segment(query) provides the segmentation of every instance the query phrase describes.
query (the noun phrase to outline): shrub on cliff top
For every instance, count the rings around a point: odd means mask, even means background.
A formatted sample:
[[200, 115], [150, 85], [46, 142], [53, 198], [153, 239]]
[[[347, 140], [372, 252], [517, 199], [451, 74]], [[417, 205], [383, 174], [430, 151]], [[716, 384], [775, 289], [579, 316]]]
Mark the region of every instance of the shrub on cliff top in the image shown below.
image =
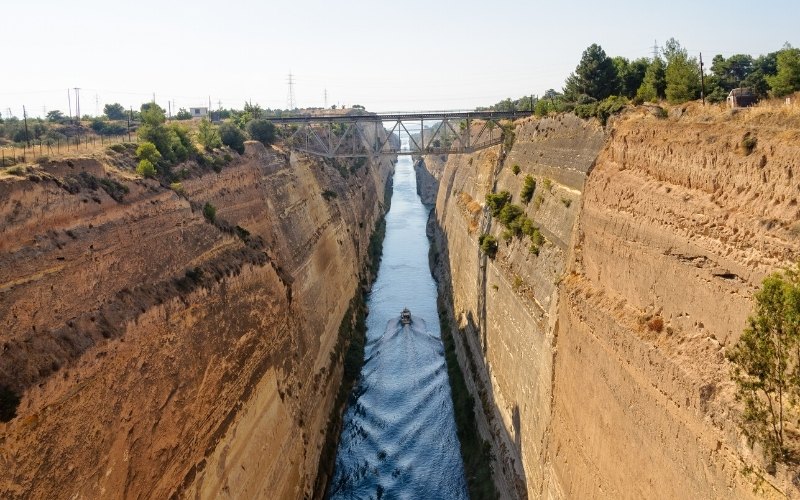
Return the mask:
[[227, 146], [241, 154], [244, 154], [244, 142], [246, 138], [244, 132], [233, 124], [225, 122], [219, 128], [220, 137], [223, 144]]
[[270, 121], [263, 119], [254, 119], [247, 122], [246, 129], [252, 140], [258, 141], [267, 146], [273, 143], [275, 138], [275, 125]]
[[733, 365], [732, 377], [737, 385], [736, 399], [744, 403], [742, 428], [749, 440], [760, 442], [772, 463], [794, 459], [791, 448], [787, 442], [786, 423], [800, 419], [800, 411], [796, 404], [800, 394], [800, 263], [795, 268], [782, 273], [774, 273], [766, 278], [756, 296], [755, 314], [748, 319], [748, 326], [738, 341], [726, 354]]
[[142, 160], [146, 160], [153, 164], [157, 163], [162, 157], [155, 145], [151, 142], [146, 141], [143, 142], [137, 147], [136, 154], [137, 159]]
[[198, 140], [204, 149], [208, 151], [221, 146], [222, 144], [218, 127], [214, 126], [207, 118], [203, 118], [198, 125]]
[[146, 178], [154, 177], [156, 174], [156, 170], [152, 162], [148, 160], [144, 159], [139, 162], [136, 170], [139, 174]]

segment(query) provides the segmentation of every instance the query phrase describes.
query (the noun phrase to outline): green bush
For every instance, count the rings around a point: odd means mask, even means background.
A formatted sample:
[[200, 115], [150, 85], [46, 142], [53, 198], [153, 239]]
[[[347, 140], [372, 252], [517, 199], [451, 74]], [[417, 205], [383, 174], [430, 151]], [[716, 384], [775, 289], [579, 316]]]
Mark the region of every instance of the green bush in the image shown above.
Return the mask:
[[192, 118], [192, 117], [191, 113], [184, 108], [180, 108], [178, 112], [176, 114], [176, 119], [179, 120], [188, 120]]
[[515, 221], [521, 216], [522, 216], [524, 212], [521, 207], [514, 204], [509, 203], [503, 207], [498, 215], [499, 220], [505, 227], [510, 228]]
[[528, 204], [532, 198], [536, 187], [536, 182], [534, 178], [530, 175], [526, 175], [520, 195], [521, 200], [526, 204]]
[[511, 199], [511, 194], [507, 191], [502, 191], [499, 193], [490, 193], [486, 195], [486, 203], [490, 210], [491, 216], [497, 217], [502, 209]]
[[136, 169], [137, 173], [141, 175], [146, 178], [154, 177], [156, 175], [156, 171], [155, 167], [152, 162], [146, 159], [142, 159], [139, 163]]
[[496, 255], [498, 248], [498, 243], [495, 237], [489, 234], [482, 234], [479, 238], [479, 243], [481, 251], [485, 254], [490, 258], [494, 259]]
[[222, 145], [222, 143], [218, 127], [212, 124], [207, 118], [203, 118], [200, 122], [198, 128], [198, 140], [205, 150], [209, 151]]
[[518, 164], [514, 164], [512, 168], [512, 171], [514, 175], [518, 175], [520, 173], [521, 169], [519, 165]]
[[727, 357], [733, 364], [732, 377], [737, 386], [736, 399], [744, 403], [742, 427], [747, 437], [762, 444], [771, 463], [795, 460], [800, 457], [792, 457], [787, 437], [786, 423], [800, 421], [800, 408], [795, 404], [800, 396], [800, 263], [796, 267], [781, 274], [775, 273], [764, 279], [761, 289], [756, 293], [755, 313], [748, 320], [748, 326], [735, 344], [727, 353]]
[[777, 54], [777, 74], [773, 76], [767, 76], [766, 79], [774, 95], [778, 97], [782, 97], [800, 89], [800, 48], [793, 48], [787, 45]]
[[136, 148], [136, 157], [140, 160], [145, 160], [153, 164], [157, 163], [162, 157], [154, 144], [150, 142], [143, 142]]
[[244, 145], [244, 141], [247, 139], [241, 129], [230, 123], [226, 122], [219, 127], [220, 138], [222, 143], [241, 154], [245, 152]]
[[122, 105], [118, 103], [111, 104], [106, 104], [104, 107], [104, 114], [111, 120], [122, 120], [126, 118], [126, 111]]
[[248, 122], [246, 126], [247, 132], [252, 140], [258, 141], [267, 146], [273, 143], [275, 138], [275, 125], [270, 121], [263, 119], [253, 119]]
[[216, 208], [212, 203], [207, 202], [203, 208], [203, 214], [205, 218], [211, 222], [214, 222], [216, 219]]

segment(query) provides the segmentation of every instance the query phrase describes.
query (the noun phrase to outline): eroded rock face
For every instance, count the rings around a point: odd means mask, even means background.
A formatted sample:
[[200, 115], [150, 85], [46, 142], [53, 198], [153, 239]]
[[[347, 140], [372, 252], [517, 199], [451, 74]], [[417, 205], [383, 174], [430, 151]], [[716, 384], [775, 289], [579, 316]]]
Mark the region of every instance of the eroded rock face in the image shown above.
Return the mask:
[[[690, 109], [679, 117], [661, 120], [640, 109], [617, 119], [605, 130], [570, 116], [518, 123], [515, 142], [501, 166], [499, 149], [448, 159], [440, 181], [436, 210], [438, 247], [447, 249], [439, 272], [442, 288], [453, 297], [453, 313], [461, 329], [454, 334], [462, 368], [472, 383], [483, 433], [492, 439], [497, 484], [504, 497], [714, 498], [751, 497], [762, 474], [760, 496], [800, 496], [795, 472], [780, 468], [774, 476], [765, 473], [759, 453], [747, 447], [735, 424], [738, 414], [724, 350], [737, 339], [752, 308], [752, 296], [765, 275], [800, 258], [799, 189], [800, 125], [760, 111], [727, 116]], [[547, 241], [537, 257], [529, 253], [523, 240], [502, 241], [500, 227], [482, 209], [486, 192], [508, 190], [518, 205], [523, 176], [532, 174], [538, 184], [525, 213], [540, 227]], [[481, 264], [477, 236], [488, 231], [501, 241], [496, 259]], [[746, 134], [758, 138], [751, 152], [741, 145]], [[744, 475], [745, 466], [753, 467], [759, 474]], [[514, 163], [521, 167], [518, 176], [511, 173]]]
[[[0, 426], [0, 496], [45, 498], [66, 497], [168, 497], [172, 495], [290, 498], [311, 495], [329, 414], [341, 377], [341, 361], [332, 356], [340, 324], [364, 270], [369, 234], [382, 211], [384, 190], [392, 163], [369, 164], [345, 177], [337, 170], [305, 157], [248, 143], [246, 153], [218, 172], [189, 176], [176, 193], [151, 181], [127, 180], [117, 172], [109, 177], [129, 189], [118, 203], [101, 187], [92, 189], [90, 177], [103, 180], [111, 168], [93, 159], [46, 165], [37, 179], [0, 179], [0, 343], [0, 378], [23, 396], [16, 419]], [[216, 222], [207, 221], [201, 209], [207, 201], [216, 207]], [[85, 184], [66, 190], [64, 178], [82, 175]]]

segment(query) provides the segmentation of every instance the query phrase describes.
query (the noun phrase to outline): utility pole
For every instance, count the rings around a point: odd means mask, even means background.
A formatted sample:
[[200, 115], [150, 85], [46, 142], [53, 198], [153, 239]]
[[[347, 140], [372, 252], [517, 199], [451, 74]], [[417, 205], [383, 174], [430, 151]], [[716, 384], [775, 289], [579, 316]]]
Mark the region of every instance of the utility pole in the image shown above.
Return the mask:
[[295, 108], [294, 82], [293, 75], [290, 70], [288, 77], [288, 106], [289, 110], [294, 110]]
[[27, 122], [27, 116], [25, 107], [23, 104], [23, 113], [25, 130], [26, 142], [29, 147], [30, 145], [30, 140]]
[[80, 88], [74, 88], [75, 93], [76, 97], [76, 119], [79, 124], [80, 122], [80, 93], [79, 95]]
[[97, 92], [95, 95], [96, 109], [95, 117], [99, 116], [99, 98]]
[[130, 131], [132, 116], [132, 105], [129, 109], [128, 121], [127, 128], [128, 138], [128, 142], [131, 142], [131, 138]]
[[704, 71], [703, 67], [704, 67], [702, 56], [702, 53], [700, 53], [699, 60], [701, 76], [701, 97], [703, 105], [705, 105], [705, 86]]
[[72, 119], [72, 115], [71, 98], [70, 91], [71, 90], [67, 89], [68, 101], [69, 108], [69, 112], [70, 122]]
[[324, 108], [327, 109], [328, 107], [328, 97], [327, 88], [325, 88], [324, 93]]
[[168, 118], [171, 119], [171, 115], [172, 103], [171, 101], [168, 101]]
[[658, 58], [659, 56], [659, 48], [657, 44], [657, 40], [654, 40], [654, 44], [652, 48], [653, 50], [653, 58], [654, 60]]

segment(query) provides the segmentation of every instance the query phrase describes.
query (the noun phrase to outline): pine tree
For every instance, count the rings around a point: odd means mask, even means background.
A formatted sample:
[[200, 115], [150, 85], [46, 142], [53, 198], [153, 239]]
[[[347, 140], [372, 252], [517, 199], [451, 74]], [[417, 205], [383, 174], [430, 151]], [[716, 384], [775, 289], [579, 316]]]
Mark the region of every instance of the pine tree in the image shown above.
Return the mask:
[[734, 363], [733, 379], [738, 385], [737, 399], [744, 403], [743, 430], [749, 438], [762, 444], [772, 462], [788, 459], [790, 450], [786, 440], [785, 422], [793, 419], [791, 413], [798, 410], [791, 402], [800, 396], [800, 264], [798, 267], [781, 274], [774, 274], [766, 278], [756, 296], [756, 313], [749, 318], [747, 328], [738, 341], [728, 353], [728, 359]]
[[766, 77], [773, 94], [778, 97], [787, 95], [800, 89], [800, 48], [793, 48], [787, 44], [777, 55], [777, 75]]
[[661, 58], [656, 57], [647, 68], [643, 81], [636, 94], [637, 99], [644, 101], [655, 102], [659, 99], [665, 98], [666, 81], [665, 76], [666, 66]]
[[577, 101], [580, 95], [586, 95], [597, 100], [601, 100], [618, 93], [620, 86], [619, 76], [612, 60], [599, 45], [593, 44], [584, 51], [580, 62], [576, 68], [575, 72], [568, 77], [563, 91], [570, 100]]
[[680, 103], [696, 99], [699, 95], [700, 89], [700, 74], [699, 67], [695, 58], [690, 58], [686, 49], [682, 48], [677, 40], [671, 38], [666, 44], [664, 51], [667, 65], [665, 74], [666, 84], [666, 97], [669, 102], [674, 103]]

